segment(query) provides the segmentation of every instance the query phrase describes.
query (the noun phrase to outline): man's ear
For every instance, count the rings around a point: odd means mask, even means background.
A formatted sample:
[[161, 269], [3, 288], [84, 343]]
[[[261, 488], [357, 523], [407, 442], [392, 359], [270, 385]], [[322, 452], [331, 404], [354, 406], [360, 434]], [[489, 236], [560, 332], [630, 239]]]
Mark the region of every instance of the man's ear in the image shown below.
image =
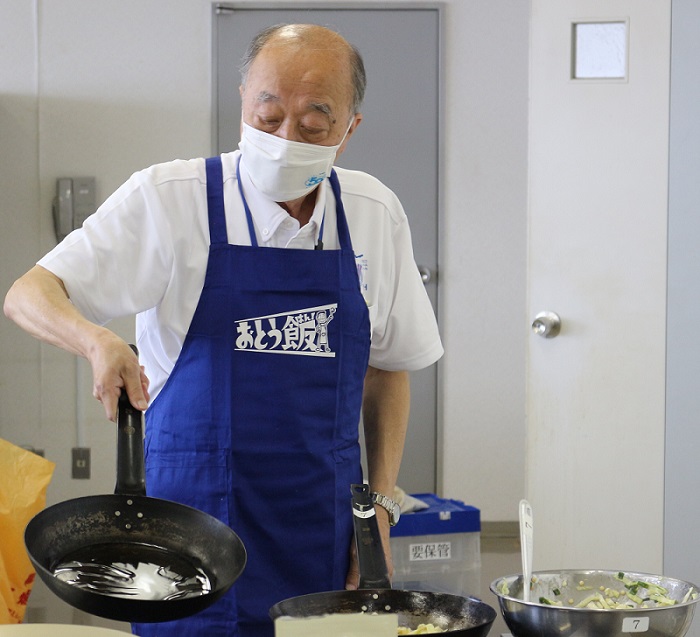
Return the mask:
[[354, 132], [361, 122], [363, 118], [362, 113], [358, 113], [354, 115], [354, 119], [348, 131], [342, 144], [338, 150], [336, 154], [336, 158], [340, 156], [344, 151], [349, 140]]

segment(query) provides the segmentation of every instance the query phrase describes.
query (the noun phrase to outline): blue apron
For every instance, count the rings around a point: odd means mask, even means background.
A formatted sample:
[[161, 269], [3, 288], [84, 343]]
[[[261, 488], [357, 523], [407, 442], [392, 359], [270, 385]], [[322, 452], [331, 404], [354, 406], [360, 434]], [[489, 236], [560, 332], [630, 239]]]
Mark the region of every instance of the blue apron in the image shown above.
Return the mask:
[[359, 281], [336, 171], [329, 178], [336, 199], [339, 250], [258, 248], [252, 217], [243, 196], [252, 246], [228, 244], [224, 207], [221, 157], [206, 159], [210, 247], [204, 287], [181, 352], [167, 383], [146, 413], [146, 482], [149, 495], [191, 505], [222, 520], [239, 534], [249, 554], [246, 569], [231, 590], [215, 605], [192, 617], [168, 623], [133, 625], [134, 632], [140, 636], [272, 637], [275, 629], [267, 611], [277, 601], [297, 595], [344, 588], [352, 536], [350, 485], [362, 481], [358, 430], [364, 378], [368, 362], [370, 339], [368, 310], [359, 289]]

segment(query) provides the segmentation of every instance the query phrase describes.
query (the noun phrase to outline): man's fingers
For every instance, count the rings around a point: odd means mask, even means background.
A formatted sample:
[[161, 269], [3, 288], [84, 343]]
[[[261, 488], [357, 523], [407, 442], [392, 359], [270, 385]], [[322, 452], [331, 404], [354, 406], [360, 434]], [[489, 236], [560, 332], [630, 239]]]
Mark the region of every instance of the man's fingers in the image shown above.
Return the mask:
[[147, 408], [150, 397], [148, 391], [149, 381], [135, 353], [129, 349], [124, 341], [119, 341], [117, 347], [105, 348], [100, 352], [100, 356], [96, 356], [93, 365], [94, 383], [93, 394], [103, 405], [107, 418], [112, 421], [116, 421], [118, 401], [124, 390], [130, 402], [133, 407], [142, 411]]
[[345, 589], [348, 590], [356, 590], [359, 585], [359, 569], [356, 550], [353, 542], [351, 547], [350, 564], [346, 578]]
[[111, 421], [116, 422], [116, 413], [119, 396], [121, 392], [121, 388], [117, 387], [106, 388], [101, 386], [95, 385], [93, 389], [93, 396], [102, 403], [107, 418]]

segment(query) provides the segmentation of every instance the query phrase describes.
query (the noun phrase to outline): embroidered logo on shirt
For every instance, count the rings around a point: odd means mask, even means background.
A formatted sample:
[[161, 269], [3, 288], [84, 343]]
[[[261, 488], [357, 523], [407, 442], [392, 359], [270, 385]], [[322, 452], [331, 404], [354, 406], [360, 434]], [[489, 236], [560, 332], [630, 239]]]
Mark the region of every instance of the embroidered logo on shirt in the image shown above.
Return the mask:
[[360, 290], [363, 295], [368, 292], [368, 285], [366, 281], [366, 276], [369, 270], [368, 261], [364, 256], [364, 254], [355, 255], [358, 276], [360, 285]]
[[336, 357], [329, 341], [328, 325], [333, 320], [338, 304], [329, 304], [290, 312], [251, 318], [235, 321], [237, 336], [234, 350], [255, 352], [328, 357]]

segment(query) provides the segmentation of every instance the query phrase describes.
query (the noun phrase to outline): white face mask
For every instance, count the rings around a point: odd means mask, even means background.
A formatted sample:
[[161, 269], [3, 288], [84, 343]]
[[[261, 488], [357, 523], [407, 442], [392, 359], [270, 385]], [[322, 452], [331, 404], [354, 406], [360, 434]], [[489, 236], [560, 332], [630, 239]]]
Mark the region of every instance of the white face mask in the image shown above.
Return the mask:
[[260, 192], [276, 202], [288, 202], [302, 197], [310, 192], [329, 175], [338, 150], [345, 139], [352, 123], [352, 120], [341, 142], [334, 146], [327, 146], [291, 141], [256, 129], [246, 123], [242, 123], [242, 133], [239, 145], [246, 168], [254, 185]]

